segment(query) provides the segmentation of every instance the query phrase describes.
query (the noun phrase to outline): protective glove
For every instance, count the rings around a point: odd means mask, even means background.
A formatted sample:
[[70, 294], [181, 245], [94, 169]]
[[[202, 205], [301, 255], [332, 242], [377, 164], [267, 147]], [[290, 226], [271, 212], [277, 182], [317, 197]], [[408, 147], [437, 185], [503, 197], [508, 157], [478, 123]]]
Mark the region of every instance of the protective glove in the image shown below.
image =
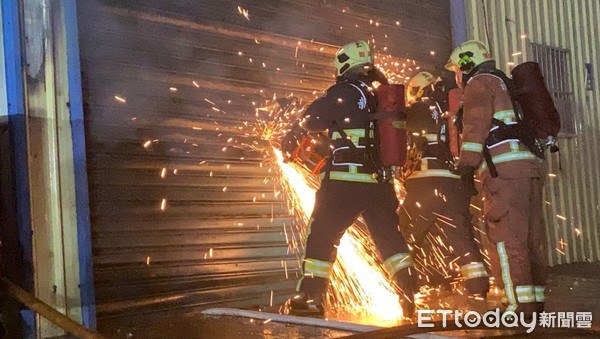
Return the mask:
[[297, 140], [293, 140], [287, 139], [282, 142], [281, 146], [284, 159], [284, 162], [287, 163], [294, 160], [294, 156], [297, 154], [296, 150], [298, 146], [298, 142]]
[[297, 126], [299, 124], [295, 124], [290, 131], [287, 132], [281, 141], [281, 149], [284, 156], [284, 162], [293, 161], [293, 156], [296, 152], [296, 150], [300, 144], [300, 142], [305, 135], [306, 135], [306, 131]]
[[454, 173], [453, 174], [461, 176], [466, 175], [472, 175], [474, 172], [476, 168], [474, 166], [462, 165], [454, 165], [450, 167], [450, 172]]
[[467, 195], [471, 196], [479, 194], [475, 187], [474, 180], [475, 167], [471, 166], [463, 165], [455, 165], [450, 168], [450, 171], [454, 174], [461, 176], [461, 181], [464, 189]]

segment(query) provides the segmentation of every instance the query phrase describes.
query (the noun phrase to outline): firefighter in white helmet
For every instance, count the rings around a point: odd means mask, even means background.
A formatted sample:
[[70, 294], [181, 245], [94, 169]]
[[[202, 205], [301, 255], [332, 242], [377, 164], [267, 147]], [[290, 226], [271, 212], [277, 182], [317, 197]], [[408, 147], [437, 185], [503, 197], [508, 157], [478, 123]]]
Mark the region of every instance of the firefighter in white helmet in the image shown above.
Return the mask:
[[414, 76], [409, 82], [406, 97], [407, 95], [407, 105], [411, 105], [422, 98], [424, 95], [426, 90], [430, 89], [429, 93], [434, 92], [431, 90], [435, 90], [435, 85], [441, 81], [441, 77], [434, 77], [431, 73], [423, 71]]
[[325, 95], [315, 100], [305, 111], [301, 126], [311, 133], [327, 131], [333, 151], [320, 173], [321, 185], [316, 194], [315, 206], [311, 218], [303, 263], [303, 276], [299, 283], [297, 295], [290, 299], [291, 313], [322, 313], [324, 297], [337, 253], [337, 246], [346, 229], [362, 216], [381, 255], [387, 272], [405, 294], [401, 298], [405, 317], [411, 317], [414, 311], [415, 273], [410, 273], [413, 261], [406, 243], [398, 229], [399, 218], [397, 214], [398, 202], [392, 181], [380, 175], [381, 165], [376, 152], [373, 148], [374, 136], [369, 132], [371, 123], [369, 115], [375, 113], [377, 100], [374, 82], [387, 83], [386, 79], [374, 66], [372, 52], [367, 42], [361, 40], [345, 45], [336, 53], [334, 61], [337, 71], [337, 82], [326, 91]]
[[[407, 194], [400, 213], [405, 236], [411, 243], [421, 274], [421, 281], [425, 284], [445, 287], [450, 290], [450, 283], [456, 280], [455, 268], [460, 272], [466, 290], [471, 297], [485, 297], [489, 288], [488, 275], [478, 246], [474, 238], [470, 210], [471, 187], [465, 185], [460, 176], [450, 172], [450, 164], [454, 163], [450, 144], [457, 141], [451, 137], [452, 123], [449, 113], [448, 94], [447, 87], [440, 77], [434, 77], [430, 72], [420, 72], [410, 80], [407, 95], [411, 104], [407, 117], [407, 131], [409, 138], [409, 153], [405, 183]], [[439, 243], [440, 238], [444, 244]]]
[[483, 208], [488, 237], [494, 248], [491, 252], [493, 272], [497, 281], [502, 283], [507, 301], [507, 310], [529, 313], [542, 310], [544, 301], [545, 269], [547, 264], [545, 246], [546, 239], [542, 208], [543, 173], [540, 159], [531, 143], [532, 139], [517, 115], [509, 91], [511, 83], [503, 72], [497, 69], [493, 58], [486, 45], [479, 41], [472, 40], [463, 43], [454, 49], [446, 65], [447, 69], [455, 72], [457, 82], [463, 89], [462, 141], [460, 155], [454, 173], [461, 174], [475, 170], [484, 197]]

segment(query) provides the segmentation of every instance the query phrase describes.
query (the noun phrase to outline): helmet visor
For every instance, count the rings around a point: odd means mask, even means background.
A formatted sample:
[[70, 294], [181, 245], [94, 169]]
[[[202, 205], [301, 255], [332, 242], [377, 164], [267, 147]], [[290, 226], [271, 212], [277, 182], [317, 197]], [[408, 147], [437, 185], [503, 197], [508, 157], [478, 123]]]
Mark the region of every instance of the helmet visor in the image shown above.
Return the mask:
[[410, 87], [409, 90], [409, 95], [412, 97], [416, 97], [418, 94], [421, 88], [416, 86], [414, 87]]

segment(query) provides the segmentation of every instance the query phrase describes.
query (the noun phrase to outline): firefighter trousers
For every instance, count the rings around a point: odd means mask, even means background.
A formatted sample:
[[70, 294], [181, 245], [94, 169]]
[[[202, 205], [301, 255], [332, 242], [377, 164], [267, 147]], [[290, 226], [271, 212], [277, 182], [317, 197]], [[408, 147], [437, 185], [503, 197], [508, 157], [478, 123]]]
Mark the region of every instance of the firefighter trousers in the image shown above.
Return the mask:
[[458, 269], [465, 282], [465, 288], [470, 295], [486, 296], [489, 288], [489, 275], [484, 265], [482, 255], [473, 233], [470, 210], [470, 196], [460, 179], [444, 177], [429, 177], [408, 179], [405, 184], [407, 195], [400, 212], [402, 230], [404, 235], [412, 246], [421, 284], [433, 286], [440, 285], [448, 286], [450, 282], [455, 281]]
[[396, 278], [396, 282], [412, 301], [415, 285], [409, 278], [399, 276], [409, 275], [408, 269], [413, 263], [408, 247], [398, 228], [399, 219], [397, 214], [398, 200], [393, 185], [386, 183], [364, 183], [333, 180], [324, 180], [316, 194], [315, 207], [312, 214], [308, 238], [306, 244], [306, 254], [303, 266], [304, 275], [299, 286], [299, 291], [314, 296], [323, 295], [326, 291], [328, 282], [337, 253], [337, 247], [345, 231], [362, 215], [374, 243], [381, 255], [387, 272], [390, 276]]
[[543, 179], [535, 177], [530, 177], [509, 179], [497, 177], [493, 178], [487, 177], [483, 183], [484, 205], [484, 212], [488, 237], [491, 243], [490, 258], [492, 262], [492, 271], [495, 279], [504, 290], [507, 306], [507, 310], [527, 313], [542, 310], [545, 297], [544, 293], [546, 277], [547, 256], [546, 249], [546, 236], [543, 218], [543, 203], [542, 199]]

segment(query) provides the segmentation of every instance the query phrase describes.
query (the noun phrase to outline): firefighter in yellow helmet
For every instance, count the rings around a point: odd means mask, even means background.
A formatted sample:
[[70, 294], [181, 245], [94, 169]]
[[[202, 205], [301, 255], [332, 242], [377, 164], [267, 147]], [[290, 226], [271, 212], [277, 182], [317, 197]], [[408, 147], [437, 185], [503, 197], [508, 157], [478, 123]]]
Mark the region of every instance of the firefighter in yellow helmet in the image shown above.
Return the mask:
[[407, 131], [409, 139], [409, 153], [405, 183], [407, 194], [400, 212], [404, 234], [413, 247], [413, 251], [421, 273], [421, 280], [424, 284], [436, 286], [441, 285], [447, 289], [456, 278], [455, 269], [460, 272], [468, 295], [472, 297], [485, 297], [489, 289], [489, 278], [478, 246], [474, 238], [470, 210], [471, 189], [463, 183], [460, 176], [449, 172], [454, 159], [451, 150], [450, 124], [447, 86], [442, 79], [427, 72], [420, 72], [410, 80], [406, 95], [412, 103], [407, 114]]
[[459, 158], [454, 171], [459, 174], [475, 170], [484, 197], [483, 208], [488, 237], [494, 248], [491, 252], [493, 272], [497, 281], [502, 283], [507, 301], [507, 310], [527, 313], [543, 309], [546, 259], [545, 243], [546, 239], [542, 210], [542, 199], [543, 177], [541, 162], [531, 142], [530, 134], [517, 115], [509, 92], [510, 82], [504, 73], [496, 68], [495, 62], [486, 45], [478, 41], [467, 41], [455, 48], [448, 61], [446, 68], [455, 72], [457, 82], [463, 89], [462, 143]]
[[386, 79], [374, 66], [372, 52], [367, 42], [361, 40], [345, 45], [336, 53], [334, 63], [337, 70], [337, 82], [326, 91], [325, 95], [315, 100], [305, 111], [301, 126], [311, 133], [326, 132], [330, 140], [333, 153], [321, 170], [321, 184], [316, 194], [315, 204], [310, 223], [303, 266], [303, 276], [298, 285], [298, 294], [290, 299], [291, 313], [322, 313], [324, 297], [337, 253], [337, 246], [346, 229], [362, 216], [381, 255], [387, 272], [405, 294], [400, 298], [406, 318], [414, 314], [415, 273], [411, 271], [413, 261], [406, 243], [398, 229], [399, 218], [397, 214], [398, 202], [391, 177], [385, 177], [380, 159], [374, 146], [375, 135], [369, 115], [376, 112], [377, 100], [374, 82], [387, 83]]

